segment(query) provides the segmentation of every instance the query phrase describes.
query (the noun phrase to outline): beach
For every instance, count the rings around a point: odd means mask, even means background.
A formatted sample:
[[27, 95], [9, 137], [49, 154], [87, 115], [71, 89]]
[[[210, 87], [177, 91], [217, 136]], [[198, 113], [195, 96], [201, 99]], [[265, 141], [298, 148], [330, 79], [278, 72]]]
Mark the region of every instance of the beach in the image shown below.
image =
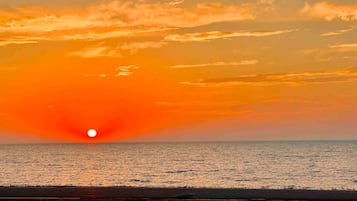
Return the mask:
[[13, 186], [9, 187], [0, 187], [0, 200], [263, 200], [299, 200], [303, 201], [322, 200], [331, 200], [348, 201], [357, 200], [357, 191], [331, 190], [307, 190], [285, 189], [234, 189], [212, 188], [156, 188], [134, 187], [67, 187], [63, 186], [33, 187], [18, 187]]

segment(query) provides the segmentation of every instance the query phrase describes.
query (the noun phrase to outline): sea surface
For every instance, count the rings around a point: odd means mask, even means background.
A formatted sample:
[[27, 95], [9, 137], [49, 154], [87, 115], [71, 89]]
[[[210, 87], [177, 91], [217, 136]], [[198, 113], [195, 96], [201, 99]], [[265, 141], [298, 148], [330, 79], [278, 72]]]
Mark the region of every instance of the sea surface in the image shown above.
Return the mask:
[[0, 145], [0, 186], [20, 185], [45, 186], [139, 186], [162, 187], [202, 187], [243, 188], [272, 188], [321, 189], [357, 189], [357, 142], [318, 142], [234, 142], [148, 143], [89, 144], [42, 144], [20, 145]]

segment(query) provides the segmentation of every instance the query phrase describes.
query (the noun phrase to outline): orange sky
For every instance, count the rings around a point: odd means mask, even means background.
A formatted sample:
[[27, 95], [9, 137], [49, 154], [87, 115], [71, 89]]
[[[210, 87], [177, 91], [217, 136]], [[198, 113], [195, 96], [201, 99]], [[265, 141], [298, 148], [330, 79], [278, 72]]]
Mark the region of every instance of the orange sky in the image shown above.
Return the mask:
[[[5, 0], [0, 3], [0, 143], [57, 142], [167, 141], [214, 140], [261, 140], [356, 139], [357, 127], [357, 24], [357, 3], [353, 0], [333, 0], [329, 1], [309, 0], [240, 0], [236, 1], [186, 0], [103, 1], [95, 0], [55, 1], [33, 0]], [[99, 135], [94, 139], [87, 138], [86, 132], [89, 128], [96, 128]]]

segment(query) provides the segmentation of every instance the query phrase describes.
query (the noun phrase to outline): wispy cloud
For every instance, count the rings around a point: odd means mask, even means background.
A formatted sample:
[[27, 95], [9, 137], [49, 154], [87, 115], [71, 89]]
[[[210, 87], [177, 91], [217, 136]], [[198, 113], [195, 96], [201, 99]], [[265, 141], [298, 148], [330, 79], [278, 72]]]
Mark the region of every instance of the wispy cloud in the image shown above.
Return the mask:
[[344, 52], [353, 51], [357, 51], [357, 43], [349, 43], [347, 44], [342, 44], [332, 45], [328, 47], [332, 49], [333, 49], [337, 51]]
[[141, 27], [139, 28], [132, 28], [117, 30], [108, 31], [108, 30], [103, 31], [99, 32], [92, 31], [83, 33], [79, 33], [70, 35], [61, 35], [57, 36], [57, 35], [47, 37], [48, 40], [100, 40], [114, 38], [126, 37], [131, 36], [135, 36], [144, 34], [148, 34], [156, 32], [161, 32], [171, 30], [174, 28], [158, 28], [152, 27], [154, 28], [148, 27]]
[[267, 11], [271, 11], [275, 10], [275, 0], [258, 0], [257, 3], [258, 6], [263, 7], [265, 7], [263, 8]]
[[144, 42], [139, 42], [125, 43], [120, 46], [121, 49], [124, 50], [131, 52], [129, 53], [134, 53], [141, 49], [154, 48], [159, 48], [167, 44], [166, 42], [158, 41], [146, 41]]
[[[103, 40], [107, 39], [124, 37], [133, 36], [149, 33], [158, 32], [169, 30], [172, 28], [138, 28], [136, 29], [116, 30], [112, 31], [98, 32], [91, 31], [84, 33], [68, 34], [57, 35], [59, 34], [44, 36], [10, 36], [0, 41], [0, 46], [4, 46], [14, 44], [31, 44], [38, 43], [42, 41], [62, 41], [81, 40], [92, 41]], [[165, 42], [161, 42], [162, 44]]]
[[337, 44], [328, 46], [324, 48], [320, 48], [306, 49], [301, 52], [304, 54], [318, 54], [320, 55], [333, 53], [340, 52], [350, 52], [357, 51], [357, 43], [345, 43], [343, 44]]
[[323, 61], [323, 62], [332, 60], [333, 59], [352, 59], [356, 58], [348, 54], [350, 54], [357, 51], [357, 43], [348, 43], [344, 44], [336, 44], [332, 45], [322, 48], [315, 48], [302, 50], [301, 53], [305, 55], [309, 55], [315, 57], [315, 60], [319, 61]]
[[114, 30], [116, 31], [99, 32], [95, 32], [79, 33], [70, 35], [54, 36], [49, 36], [48, 38], [52, 40], [99, 40], [113, 38], [123, 37], [132, 35], [137, 33], [137, 31], [135, 30]]
[[119, 51], [110, 47], [104, 46], [99, 46], [95, 47], [88, 47], [81, 50], [70, 53], [71, 56], [76, 56], [84, 58], [88, 58], [105, 57], [121, 57], [122, 55]]
[[128, 76], [134, 73], [132, 72], [140, 67], [136, 66], [137, 65], [128, 65], [126, 66], [120, 66], [116, 68], [117, 72], [115, 76], [115, 77]]
[[82, 76], [89, 78], [105, 78], [116, 77], [120, 77], [129, 76], [133, 74], [135, 70], [139, 69], [139, 67], [135, 65], [121, 65], [123, 66], [118, 66], [114, 71], [110, 72], [107, 71], [107, 72], [87, 74], [85, 74]]
[[302, 8], [302, 12], [312, 17], [324, 19], [330, 21], [336, 19], [347, 21], [357, 20], [357, 4], [343, 5], [338, 5], [327, 2], [323, 1], [325, 2], [319, 2], [311, 4], [309, 3], [305, 3], [305, 5], [303, 9]]
[[8, 40], [0, 41], [0, 47], [3, 46], [11, 45], [16, 44], [31, 44], [38, 43], [38, 41], [32, 40], [18, 40], [14, 39], [16, 40]]
[[[7, 34], [0, 43], [0, 47], [13, 44], [30, 44], [37, 43], [48, 40], [58, 41], [73, 40], [103, 40], [111, 38], [125, 37], [130, 36], [160, 34], [165, 31], [179, 28], [194, 27], [221, 22], [229, 22], [255, 19], [258, 6], [257, 2], [237, 4], [219, 3], [198, 3], [182, 6], [183, 0], [176, 0], [168, 2], [152, 2], [139, 0], [131, 1], [117, 1], [113, 0], [103, 2], [79, 9], [75, 8], [65, 9], [64, 8], [56, 9], [44, 7], [32, 7], [30, 6], [25, 9], [21, 7], [11, 7], [11, 12], [0, 9], [1, 20], [0, 23], [0, 34]], [[83, 55], [90, 58], [94, 55], [114, 55], [110, 53], [102, 54], [99, 52], [107, 52], [102, 48], [91, 48], [78, 53], [78, 55]]]
[[46, 33], [55, 31], [66, 30], [81, 29], [94, 27], [99, 26], [104, 26], [97, 21], [93, 20], [77, 15], [54, 15], [56, 14], [50, 15], [40, 15], [40, 9], [37, 14], [36, 12], [33, 16], [25, 16], [27, 15], [22, 16], [22, 13], [16, 13], [19, 15], [15, 18], [0, 23], [0, 32], [36, 33], [40, 33], [42, 32]]
[[248, 65], [253, 65], [258, 63], [258, 60], [241, 60], [243, 61], [235, 62], [215, 62], [211, 63], [193, 64], [177, 65], [169, 66], [172, 68], [189, 68], [206, 67], [223, 66], [231, 66]]
[[218, 22], [248, 20], [255, 19], [254, 10], [256, 7], [254, 3], [248, 4], [203, 3], [194, 4], [189, 7], [177, 6], [184, 1], [173, 1], [169, 3], [161, 2], [150, 3], [146, 1], [108, 1], [79, 10], [74, 9], [70, 10], [56, 10], [56, 12], [50, 9], [42, 8], [31, 8], [31, 12], [27, 12], [22, 9], [14, 9], [15, 13], [13, 12], [4, 17], [6, 20], [0, 22], [0, 32], [37, 33], [45, 33], [72, 30], [81, 31], [91, 29], [110, 28], [114, 28], [143, 27], [154, 27], [158, 28], [169, 27], [191, 27], [204, 25]]
[[335, 36], [340, 35], [353, 31], [357, 26], [352, 26], [352, 27], [345, 29], [343, 29], [331, 32], [328, 32], [320, 34], [320, 36]]
[[[261, 6], [273, 7], [273, 0], [258, 0], [247, 3], [229, 3], [217, 2], [185, 4], [183, 0], [174, 0], [167, 2], [155, 2], [138, 0], [130, 1], [119, 1], [111, 0], [91, 5], [80, 9], [76, 8], [59, 8], [55, 9], [46, 7], [12, 7], [6, 10], [0, 9], [1, 20], [0, 23], [0, 34], [7, 34], [0, 43], [1, 46], [16, 44], [27, 44], [36, 43], [49, 40], [57, 41], [76, 40], [106, 40], [104, 39], [151, 34], [164, 34], [164, 31], [182, 28], [195, 27], [216, 23], [240, 21], [255, 20], [258, 14], [265, 11]], [[222, 37], [235, 37], [227, 35]], [[22, 40], [17, 39], [21, 36]], [[166, 39], [170, 40], [170, 36]]]
[[173, 6], [181, 4], [185, 1], [183, 0], [175, 0], [168, 3], [171, 5], [175, 5]]
[[255, 74], [241, 75], [233, 77], [202, 79], [197, 81], [189, 82], [181, 82], [181, 84], [193, 85], [204, 86], [210, 86], [233, 85], [249, 85], [258, 86], [281, 85], [295, 85], [318, 84], [334, 82], [346, 82], [350, 81], [357, 80], [357, 68], [346, 68], [348, 69], [326, 71], [312, 72], [299, 72], [287, 73], [265, 74]]
[[143, 42], [139, 42], [125, 43], [112, 46], [113, 45], [101, 45], [101, 44], [94, 46], [90, 47], [86, 47], [81, 50], [70, 53], [69, 55], [73, 56], [77, 56], [85, 58], [104, 57], [121, 57], [126, 53], [132, 54], [142, 49], [153, 48], [159, 48], [165, 45], [166, 43], [167, 42], [155, 41], [145, 41]]
[[97, 6], [93, 9], [96, 18], [108, 20], [110, 22], [120, 22], [119, 26], [130, 26], [171, 27], [192, 27], [219, 22], [231, 21], [250, 20], [255, 18], [254, 12], [255, 4], [237, 4], [215, 3], [202, 3], [194, 4], [189, 7], [181, 7], [177, 6], [180, 1], [176, 1], [176, 3], [163, 3], [165, 2], [149, 3], [146, 1], [135, 1], [127, 2], [114, 1]]
[[274, 30], [270, 31], [245, 31], [229, 32], [215, 31], [207, 32], [193, 33], [179, 34], [169, 35], [165, 37], [165, 40], [170, 41], [188, 42], [193, 41], [199, 42], [203, 41], [207, 41], [216, 39], [220, 39], [236, 37], [260, 37], [276, 35], [287, 33], [294, 31], [295, 30]]

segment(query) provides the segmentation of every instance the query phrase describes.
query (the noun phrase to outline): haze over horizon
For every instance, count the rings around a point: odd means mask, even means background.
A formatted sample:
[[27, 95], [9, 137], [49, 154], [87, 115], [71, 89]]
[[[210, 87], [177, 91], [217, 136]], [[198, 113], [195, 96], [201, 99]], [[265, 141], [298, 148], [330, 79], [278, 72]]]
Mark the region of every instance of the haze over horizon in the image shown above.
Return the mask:
[[[138, 0], [134, 1], [102, 0], [47, 1], [42, 0], [0, 0], [0, 143], [66, 142], [212, 141], [269, 140], [357, 140], [357, 2], [353, 0], [220, 0]], [[95, 128], [95, 135], [89, 138], [86, 132]]]

